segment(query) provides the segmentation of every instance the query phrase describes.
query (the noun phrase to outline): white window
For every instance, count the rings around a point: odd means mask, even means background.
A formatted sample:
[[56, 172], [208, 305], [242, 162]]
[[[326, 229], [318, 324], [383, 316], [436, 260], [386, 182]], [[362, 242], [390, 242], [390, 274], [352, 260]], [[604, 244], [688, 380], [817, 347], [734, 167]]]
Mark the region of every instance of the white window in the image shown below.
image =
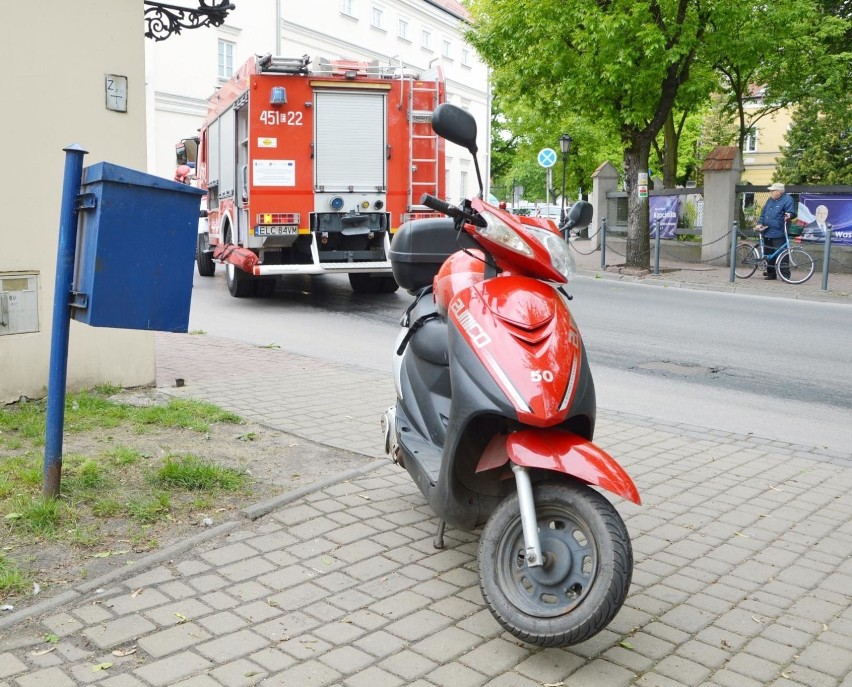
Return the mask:
[[431, 31], [423, 29], [421, 39], [421, 46], [426, 49], [431, 49]]
[[410, 41], [410, 29], [409, 22], [405, 19], [400, 18], [398, 24], [398, 37], [406, 41]]
[[744, 152], [757, 152], [758, 131], [756, 127], [751, 127], [748, 131], [744, 143]]
[[356, 16], [355, 0], [341, 0], [340, 7], [340, 12], [345, 15], [352, 17]]
[[451, 41], [446, 39], [442, 39], [442, 56], [449, 59], [452, 59], [452, 46]]
[[234, 43], [220, 39], [218, 41], [218, 56], [217, 60], [218, 68], [218, 77], [221, 79], [228, 79], [233, 75], [234, 53]]
[[462, 49], [461, 54], [461, 62], [463, 66], [470, 66], [470, 51], [466, 49]]
[[464, 200], [467, 196], [468, 171], [460, 171], [460, 199]]
[[371, 26], [380, 29], [384, 29], [384, 11], [381, 7], [373, 6], [371, 12]]

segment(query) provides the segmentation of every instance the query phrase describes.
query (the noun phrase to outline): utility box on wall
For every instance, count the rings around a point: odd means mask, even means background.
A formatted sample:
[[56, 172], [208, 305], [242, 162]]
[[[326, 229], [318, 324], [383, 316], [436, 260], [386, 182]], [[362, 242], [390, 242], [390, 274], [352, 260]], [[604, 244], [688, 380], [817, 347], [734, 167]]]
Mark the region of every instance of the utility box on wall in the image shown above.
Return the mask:
[[39, 332], [38, 303], [38, 280], [36, 274], [0, 273], [0, 335]]
[[80, 199], [80, 218], [72, 294], [71, 318], [93, 326], [179, 332], [187, 332], [188, 325], [201, 190], [138, 171], [102, 162], [83, 169]]

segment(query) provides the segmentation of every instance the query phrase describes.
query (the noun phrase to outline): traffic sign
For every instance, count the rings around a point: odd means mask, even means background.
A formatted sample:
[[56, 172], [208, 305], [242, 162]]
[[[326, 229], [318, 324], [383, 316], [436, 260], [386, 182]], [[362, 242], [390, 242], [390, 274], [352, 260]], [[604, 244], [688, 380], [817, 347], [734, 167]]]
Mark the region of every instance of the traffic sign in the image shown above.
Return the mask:
[[538, 153], [537, 160], [539, 165], [545, 168], [549, 168], [555, 165], [557, 158], [556, 152], [550, 148], [544, 148]]

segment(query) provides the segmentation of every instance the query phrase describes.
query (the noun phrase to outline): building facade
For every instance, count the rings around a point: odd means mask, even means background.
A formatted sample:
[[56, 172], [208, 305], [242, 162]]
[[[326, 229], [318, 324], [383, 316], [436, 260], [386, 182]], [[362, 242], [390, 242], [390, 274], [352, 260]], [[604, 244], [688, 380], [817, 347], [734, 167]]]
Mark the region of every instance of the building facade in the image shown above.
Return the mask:
[[[204, 118], [208, 98], [252, 55], [269, 53], [287, 57], [309, 56], [314, 62], [321, 58], [400, 64], [422, 73], [439, 64], [445, 76], [448, 101], [467, 109], [477, 119], [483, 180], [487, 183], [490, 109], [488, 70], [463, 36], [467, 13], [456, 0], [318, 0], [312, 3], [290, 2], [283, 0], [256, 0], [238, 3], [222, 27], [183, 34], [180, 41], [148, 42], [146, 64], [149, 109], [148, 148], [149, 172], [169, 177], [175, 169], [175, 143], [195, 134]], [[446, 148], [447, 197], [454, 202], [479, 190], [470, 153], [449, 143]]]
[[[143, 171], [146, 166], [146, 129], [143, 4], [138, 0], [89, 0], [85, 3], [32, 0], [4, 5], [0, 58], [9, 66], [5, 78], [9, 98], [0, 119], [10, 135], [4, 144], [4, 164], [0, 166], [0, 184], [10, 192], [0, 236], [0, 403], [45, 396], [48, 379], [61, 199], [66, 147], [76, 143], [89, 152], [83, 160], [86, 167], [102, 160]], [[73, 390], [109, 383], [124, 386], [150, 385], [155, 381], [153, 337], [151, 332], [98, 328], [72, 322], [69, 338], [68, 387]], [[113, 76], [126, 78], [125, 110], [109, 108]], [[141, 243], [127, 250], [143, 250]], [[32, 42], [37, 29], [38, 43]]]
[[741, 177], [741, 184], [770, 185], [782, 148], [786, 144], [786, 135], [790, 127], [792, 111], [788, 108], [782, 109], [752, 122], [753, 117], [764, 104], [762, 96], [758, 94], [746, 101], [746, 115], [751, 124], [749, 134], [745, 140], [742, 152], [744, 170]]

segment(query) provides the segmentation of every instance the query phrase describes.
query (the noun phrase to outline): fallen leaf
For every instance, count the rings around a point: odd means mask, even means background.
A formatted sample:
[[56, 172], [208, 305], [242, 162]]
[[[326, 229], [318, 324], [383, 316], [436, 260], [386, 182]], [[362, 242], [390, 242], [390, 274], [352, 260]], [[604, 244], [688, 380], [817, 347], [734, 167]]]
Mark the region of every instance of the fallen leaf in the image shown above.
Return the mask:
[[139, 588], [131, 592], [131, 597], [134, 598], [138, 597], [140, 595], [144, 592], [144, 588]]
[[753, 621], [759, 624], [763, 624], [764, 622], [765, 621], [761, 618], [755, 615], [752, 615], [752, 619], [755, 620]]
[[632, 644], [627, 641], [622, 641], [618, 644], [624, 648], [630, 650], [634, 648]]
[[564, 687], [565, 683], [560, 681], [561, 682], [553, 683], [544, 683], [544, 687]]
[[133, 646], [126, 649], [116, 649], [112, 651], [112, 655], [119, 657], [122, 657], [134, 654], [137, 650], [137, 647]]
[[58, 643], [60, 639], [58, 635], [51, 633], [47, 633], [43, 638], [45, 642], [54, 644]]
[[113, 666], [113, 662], [103, 662], [92, 667], [92, 672], [104, 671], [108, 669]]
[[735, 535], [746, 538], [750, 538], [752, 536], [738, 531], [735, 531]]
[[358, 494], [361, 498], [369, 501], [371, 500], [369, 496], [364, 494]]
[[40, 656], [45, 655], [55, 650], [57, 648], [54, 646], [38, 650], [35, 650], [31, 652], [33, 656]]
[[175, 612], [175, 616], [179, 619], [179, 623], [177, 624], [181, 624], [185, 622], [189, 622], [189, 618], [182, 614], [177, 612]]
[[23, 517], [21, 513], [14, 512], [10, 512], [4, 516], [5, 521], [6, 520], [12, 520], [19, 519]]

